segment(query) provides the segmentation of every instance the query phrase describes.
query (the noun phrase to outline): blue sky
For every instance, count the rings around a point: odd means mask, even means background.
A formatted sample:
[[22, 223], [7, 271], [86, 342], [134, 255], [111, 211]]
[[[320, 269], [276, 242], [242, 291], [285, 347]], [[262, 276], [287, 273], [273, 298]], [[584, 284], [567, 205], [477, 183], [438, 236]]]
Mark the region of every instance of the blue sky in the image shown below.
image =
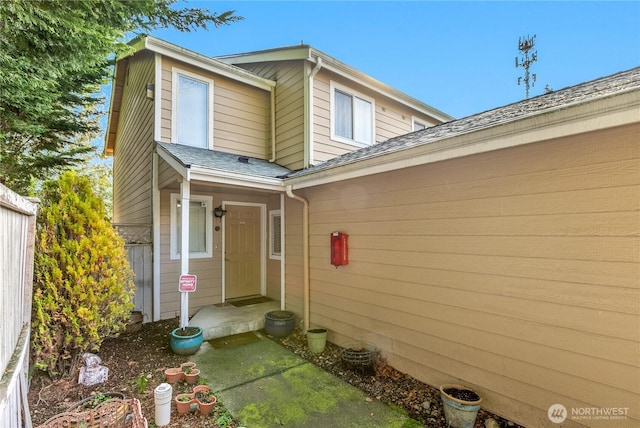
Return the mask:
[[524, 75], [524, 69], [514, 67], [519, 37], [536, 35], [537, 62], [532, 65], [531, 72], [537, 74], [537, 80], [530, 92], [530, 97], [543, 94], [546, 84], [555, 90], [635, 67], [640, 65], [640, 1], [611, 2], [591, 1], [516, 2], [382, 1], [189, 1], [186, 6], [207, 8], [217, 12], [233, 10], [245, 20], [227, 26], [188, 33], [166, 30], [155, 31], [152, 35], [206, 55], [215, 56], [305, 43], [454, 117], [459, 118], [525, 99], [525, 87], [517, 84], [517, 78]]

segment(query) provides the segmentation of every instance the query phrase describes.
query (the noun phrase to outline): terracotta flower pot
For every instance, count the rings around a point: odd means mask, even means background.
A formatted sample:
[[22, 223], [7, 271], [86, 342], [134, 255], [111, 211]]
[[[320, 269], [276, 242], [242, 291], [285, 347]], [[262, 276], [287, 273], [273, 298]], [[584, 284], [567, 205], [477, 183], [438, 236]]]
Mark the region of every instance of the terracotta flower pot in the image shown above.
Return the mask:
[[197, 407], [197, 403], [195, 399], [193, 393], [182, 393], [184, 394], [179, 394], [175, 397], [174, 401], [175, 401], [178, 414], [184, 414], [189, 412], [193, 410]]
[[183, 379], [183, 373], [181, 368], [169, 368], [164, 371], [164, 372], [167, 382], [171, 384], [179, 382]]
[[183, 373], [184, 378], [186, 383], [189, 384], [196, 384], [198, 380], [200, 372], [200, 370], [195, 368], [190, 368], [192, 369], [188, 369], [188, 371], [184, 372]]
[[217, 398], [213, 395], [209, 387], [205, 385], [200, 385], [193, 388], [194, 396], [196, 400], [201, 414], [206, 415], [212, 412], [217, 402]]

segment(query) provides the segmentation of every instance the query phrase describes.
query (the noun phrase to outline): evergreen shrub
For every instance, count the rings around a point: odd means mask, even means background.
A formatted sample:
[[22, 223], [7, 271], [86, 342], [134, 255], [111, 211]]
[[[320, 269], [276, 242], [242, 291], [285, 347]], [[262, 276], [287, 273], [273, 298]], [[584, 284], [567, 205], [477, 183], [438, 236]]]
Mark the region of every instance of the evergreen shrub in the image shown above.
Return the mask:
[[58, 180], [46, 182], [43, 187], [37, 221], [37, 232], [35, 254], [32, 324], [32, 359], [36, 368], [46, 371], [51, 375], [60, 375], [68, 373], [72, 367], [74, 358], [84, 352], [97, 351], [105, 338], [117, 334], [125, 328], [130, 315], [134, 290], [133, 273], [128, 262], [123, 240], [119, 237], [109, 221], [103, 201], [93, 190], [91, 179], [70, 171], [62, 174]]

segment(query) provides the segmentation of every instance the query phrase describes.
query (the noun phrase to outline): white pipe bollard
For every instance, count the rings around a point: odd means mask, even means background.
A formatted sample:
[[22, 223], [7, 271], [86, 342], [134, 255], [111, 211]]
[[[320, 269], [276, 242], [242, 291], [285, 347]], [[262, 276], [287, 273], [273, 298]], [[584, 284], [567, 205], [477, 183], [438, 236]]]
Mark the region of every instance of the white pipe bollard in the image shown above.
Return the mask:
[[155, 426], [164, 426], [170, 423], [172, 393], [172, 386], [167, 383], [162, 383], [156, 387], [154, 391], [155, 411]]

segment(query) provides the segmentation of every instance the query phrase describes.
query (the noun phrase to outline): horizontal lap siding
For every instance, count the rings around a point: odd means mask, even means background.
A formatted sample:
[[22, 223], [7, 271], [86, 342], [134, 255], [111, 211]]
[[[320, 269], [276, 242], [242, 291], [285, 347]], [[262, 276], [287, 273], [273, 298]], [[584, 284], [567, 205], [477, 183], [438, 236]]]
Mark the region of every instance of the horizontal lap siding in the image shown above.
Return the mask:
[[[276, 162], [281, 165], [293, 170], [303, 168], [304, 156], [304, 68], [302, 61], [287, 61], [285, 62], [268, 62], [264, 63], [242, 64], [240, 66], [260, 76], [277, 82], [275, 90], [276, 130]], [[269, 141], [269, 155], [272, 156], [271, 149], [271, 141]]]
[[[181, 193], [177, 190], [161, 190], [160, 225], [160, 265], [161, 273], [160, 296], [161, 320], [180, 316], [180, 294], [178, 290], [178, 281], [181, 274], [180, 260], [171, 260], [170, 255], [170, 193]], [[191, 259], [189, 263], [189, 273], [197, 275], [198, 281], [196, 292], [189, 293], [189, 317], [202, 307], [222, 302], [220, 251], [222, 239], [220, 233], [213, 232], [213, 244], [214, 248], [213, 258]], [[192, 190], [191, 196], [209, 194]], [[214, 222], [214, 227], [218, 224]]]
[[263, 159], [267, 158], [270, 145], [270, 93], [210, 72], [206, 71], [166, 58], [162, 61], [162, 88], [161, 131], [162, 141], [171, 142], [172, 75], [172, 67], [191, 72], [213, 80], [214, 111], [213, 115], [214, 137], [214, 149]]
[[132, 223], [151, 224], [151, 172], [153, 145], [153, 103], [146, 98], [146, 83], [154, 81], [154, 55], [147, 53], [138, 53], [129, 59], [129, 63], [125, 85], [126, 89], [122, 100], [120, 118], [118, 125], [117, 138], [114, 154], [113, 171], [113, 203], [114, 209], [113, 218], [115, 223]]
[[408, 107], [349, 81], [335, 75], [327, 71], [321, 70], [314, 79], [314, 161], [326, 161], [335, 157], [359, 148], [348, 144], [332, 140], [330, 124], [331, 116], [330, 97], [330, 84], [332, 80], [350, 89], [375, 99], [375, 141], [380, 142], [401, 135], [412, 132], [412, 121], [415, 116], [423, 123], [430, 125], [438, 124], [440, 122]]
[[[315, 188], [305, 191], [311, 206], [311, 322], [327, 326], [338, 342], [354, 338], [375, 342], [391, 364], [433, 385], [455, 380], [476, 386], [485, 398], [484, 406], [530, 426], [547, 425], [546, 409], [555, 402], [570, 407], [629, 407], [630, 419], [618, 426], [634, 426], [640, 422], [640, 168], [639, 129], [626, 127], [577, 137], [540, 143]], [[329, 264], [329, 234], [336, 229], [349, 234], [349, 265], [337, 269]], [[598, 421], [580, 421], [597, 427]]]

